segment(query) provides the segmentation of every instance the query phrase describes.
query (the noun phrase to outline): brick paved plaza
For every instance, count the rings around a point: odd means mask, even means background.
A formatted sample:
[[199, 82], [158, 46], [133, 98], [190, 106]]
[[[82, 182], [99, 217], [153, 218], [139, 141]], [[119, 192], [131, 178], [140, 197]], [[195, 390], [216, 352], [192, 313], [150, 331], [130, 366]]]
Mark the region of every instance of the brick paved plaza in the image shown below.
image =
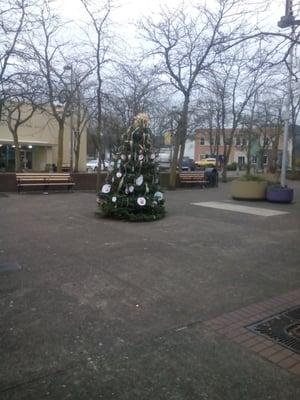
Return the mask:
[[0, 238], [0, 300], [1, 314], [0, 355], [0, 399], [81, 399], [225, 400], [296, 400], [300, 398], [300, 355], [267, 338], [250, 331], [247, 325], [300, 304], [300, 253], [299, 244], [300, 222], [300, 183], [291, 183], [296, 188], [296, 201], [289, 205], [243, 202], [238, 205], [288, 212], [268, 217], [221, 209], [196, 206], [191, 203], [211, 202], [234, 203], [229, 197], [228, 183], [213, 189], [183, 189], [166, 193], [168, 214], [165, 219], [150, 223], [130, 223], [96, 218], [94, 214], [96, 205], [94, 192], [36, 194], [0, 194], [1, 233]]

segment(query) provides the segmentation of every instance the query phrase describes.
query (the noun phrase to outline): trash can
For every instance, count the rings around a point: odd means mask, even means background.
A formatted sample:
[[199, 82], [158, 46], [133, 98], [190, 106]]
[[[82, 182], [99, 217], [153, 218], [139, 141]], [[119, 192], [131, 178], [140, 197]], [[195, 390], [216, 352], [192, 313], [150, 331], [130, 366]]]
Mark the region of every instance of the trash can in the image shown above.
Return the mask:
[[208, 167], [206, 168], [205, 169], [205, 179], [208, 181], [207, 186], [210, 187], [217, 187], [218, 185], [218, 172], [216, 168], [212, 167]]

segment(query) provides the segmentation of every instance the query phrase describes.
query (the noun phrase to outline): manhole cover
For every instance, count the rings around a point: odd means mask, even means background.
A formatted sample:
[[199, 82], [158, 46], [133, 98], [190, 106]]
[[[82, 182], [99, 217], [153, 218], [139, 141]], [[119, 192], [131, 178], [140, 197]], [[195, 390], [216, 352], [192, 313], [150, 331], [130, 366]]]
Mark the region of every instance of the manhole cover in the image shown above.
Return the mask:
[[0, 272], [11, 271], [21, 270], [21, 265], [16, 262], [3, 262], [1, 263], [0, 264]]
[[274, 315], [262, 321], [260, 321], [246, 327], [248, 329], [254, 332], [270, 338], [293, 351], [300, 354], [300, 306], [285, 311], [279, 314]]

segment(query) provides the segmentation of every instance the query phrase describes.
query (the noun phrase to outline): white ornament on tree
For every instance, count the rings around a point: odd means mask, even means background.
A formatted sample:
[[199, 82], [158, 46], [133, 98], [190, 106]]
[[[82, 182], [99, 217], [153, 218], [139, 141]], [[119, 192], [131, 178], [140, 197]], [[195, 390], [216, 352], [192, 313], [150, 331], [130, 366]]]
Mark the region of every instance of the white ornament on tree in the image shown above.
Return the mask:
[[159, 191], [157, 191], [156, 193], [155, 191], [154, 198], [158, 201], [162, 201], [163, 199], [163, 193]]
[[138, 205], [143, 206], [147, 205], [146, 204], [146, 199], [143, 197], [139, 197], [137, 200]]
[[142, 185], [144, 180], [143, 175], [140, 175], [136, 180], [135, 182], [137, 186], [141, 186]]
[[111, 185], [110, 184], [107, 184], [103, 185], [101, 192], [106, 194], [110, 192], [111, 188]]

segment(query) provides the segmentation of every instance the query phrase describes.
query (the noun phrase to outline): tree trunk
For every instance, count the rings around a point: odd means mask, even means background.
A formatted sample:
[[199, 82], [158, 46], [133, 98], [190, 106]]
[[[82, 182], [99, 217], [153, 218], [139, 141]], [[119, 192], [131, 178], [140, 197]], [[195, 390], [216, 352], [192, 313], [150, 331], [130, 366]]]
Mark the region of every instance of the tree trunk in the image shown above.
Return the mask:
[[252, 147], [251, 135], [252, 134], [248, 133], [248, 137], [247, 150], [247, 160], [246, 171], [246, 175], [250, 175], [251, 173], [251, 145]]
[[18, 136], [16, 132], [14, 132], [13, 137], [15, 148], [15, 172], [21, 172], [21, 162], [20, 151], [18, 139]]
[[292, 159], [291, 161], [292, 171], [294, 174], [296, 167], [296, 128], [295, 124], [292, 124]]
[[263, 171], [264, 167], [263, 161], [263, 157], [265, 152], [264, 147], [263, 147], [259, 149], [257, 153], [257, 165], [259, 170], [262, 171]]
[[228, 149], [228, 143], [226, 146], [225, 141], [225, 137], [223, 133], [222, 137], [223, 136], [224, 147], [223, 160], [222, 178], [222, 182], [227, 182], [227, 168], [230, 151], [230, 149]]
[[228, 160], [225, 149], [224, 147], [224, 156], [223, 160], [224, 160], [223, 164], [222, 177], [222, 182], [227, 182], [227, 168]]
[[179, 154], [178, 165], [180, 172], [182, 167], [182, 162], [184, 154], [185, 148], [185, 139], [181, 141]]
[[271, 156], [268, 172], [272, 173], [276, 173], [277, 169], [278, 148], [279, 141], [279, 137], [278, 135], [272, 143]]
[[63, 152], [64, 126], [64, 122], [59, 120], [58, 142], [58, 149], [57, 168], [57, 172], [61, 172], [62, 171], [63, 157]]
[[170, 178], [169, 185], [169, 189], [171, 190], [175, 190], [176, 188], [177, 168], [177, 163], [179, 152], [180, 143], [179, 130], [178, 130], [176, 135], [175, 136], [175, 144], [173, 154], [173, 158], [171, 161]]
[[79, 142], [75, 150], [75, 161], [74, 172], [78, 173], [79, 162], [80, 148], [80, 144]]
[[169, 187], [172, 191], [176, 189], [176, 177], [178, 158], [179, 153], [180, 149], [180, 145], [184, 153], [184, 147], [180, 144], [185, 143], [187, 131], [187, 122], [189, 103], [189, 95], [186, 95], [183, 106], [181, 117], [178, 124], [177, 131], [175, 137], [175, 144], [172, 162], [171, 165], [170, 176]]
[[74, 146], [75, 161], [74, 172], [78, 172], [79, 163], [80, 149], [81, 136], [79, 132], [79, 128], [77, 128], [77, 132], [75, 138], [75, 148]]

